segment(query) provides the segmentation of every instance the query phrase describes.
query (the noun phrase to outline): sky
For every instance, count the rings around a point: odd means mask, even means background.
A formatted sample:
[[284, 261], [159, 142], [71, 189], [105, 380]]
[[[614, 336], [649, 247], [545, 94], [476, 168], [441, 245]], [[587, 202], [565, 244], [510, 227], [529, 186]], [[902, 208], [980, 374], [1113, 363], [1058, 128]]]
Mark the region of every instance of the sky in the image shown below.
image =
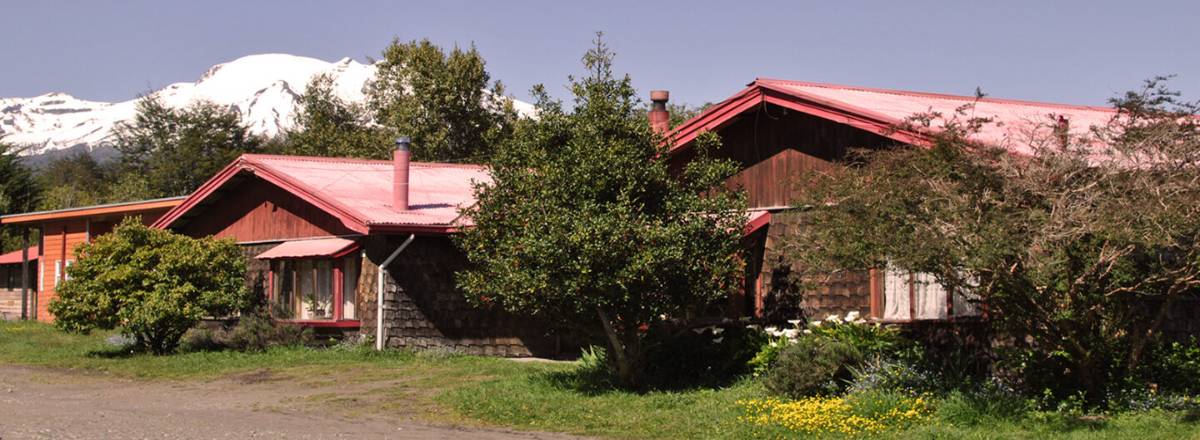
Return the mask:
[[779, 2], [725, 1], [345, 1], [51, 1], [0, 0], [0, 25], [6, 40], [0, 47], [0, 97], [28, 97], [56, 91], [91, 100], [122, 101], [175, 82], [197, 80], [208, 67], [254, 53], [286, 53], [335, 61], [347, 56], [362, 61], [377, 56], [390, 41], [427, 38], [442, 46], [474, 44], [485, 58], [489, 72], [519, 99], [528, 100], [531, 85], [542, 83], [557, 97], [567, 98], [566, 76], [581, 73], [580, 58], [598, 30], [617, 55], [615, 69], [629, 74], [644, 96], [652, 89], [670, 89], [673, 102], [696, 104], [721, 101], [758, 77], [765, 77], [968, 95], [977, 88], [994, 97], [1095, 105], [1156, 75], [1177, 75], [1170, 85], [1192, 99], [1200, 99], [1200, 25], [1200, 1], [783, 1]]

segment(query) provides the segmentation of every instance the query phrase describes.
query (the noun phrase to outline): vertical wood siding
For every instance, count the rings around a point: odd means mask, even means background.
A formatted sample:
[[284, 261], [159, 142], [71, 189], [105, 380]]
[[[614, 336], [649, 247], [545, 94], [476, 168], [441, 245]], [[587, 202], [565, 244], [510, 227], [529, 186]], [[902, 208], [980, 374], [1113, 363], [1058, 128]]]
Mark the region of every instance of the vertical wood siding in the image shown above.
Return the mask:
[[226, 193], [211, 206], [201, 210], [199, 215], [188, 219], [175, 229], [190, 236], [198, 237], [211, 235], [220, 238], [230, 237], [240, 242], [289, 239], [294, 238], [345, 235], [354, 233], [335, 218], [283, 189], [257, 179], [252, 179], [242, 183]]

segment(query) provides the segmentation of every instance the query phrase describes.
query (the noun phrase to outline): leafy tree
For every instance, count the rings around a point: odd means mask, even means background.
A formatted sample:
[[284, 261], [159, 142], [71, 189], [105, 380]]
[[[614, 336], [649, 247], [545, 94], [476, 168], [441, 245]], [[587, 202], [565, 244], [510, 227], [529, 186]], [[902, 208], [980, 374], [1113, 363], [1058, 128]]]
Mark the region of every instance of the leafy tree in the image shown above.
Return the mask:
[[510, 137], [516, 116], [511, 100], [504, 96], [504, 88], [500, 82], [491, 82], [483, 59], [473, 46], [465, 52], [456, 46], [448, 54], [428, 40], [403, 43], [396, 39], [383, 52], [383, 58], [377, 65], [377, 76], [368, 89], [368, 104], [378, 123], [397, 133], [413, 138], [412, 154], [415, 160], [484, 162], [491, 153], [491, 148]]
[[146, 96], [138, 102], [136, 115], [132, 122], [120, 124], [115, 131], [114, 147], [121, 153], [122, 177], [128, 179], [141, 179], [140, 183], [126, 185], [127, 190], [142, 188], [143, 194], [128, 194], [132, 199], [187, 195], [240, 154], [259, 151], [262, 140], [248, 132], [236, 111], [208, 102], [200, 101], [180, 109], [170, 108], [154, 96]]
[[[637, 111], [640, 105], [628, 76], [616, 76], [612, 71], [612, 54], [599, 38], [583, 59], [589, 76], [570, 80], [575, 102], [570, 112], [537, 86], [539, 119], [524, 121], [515, 139], [497, 151], [490, 170], [492, 182], [476, 186], [477, 205], [464, 213], [477, 223], [459, 238], [473, 266], [459, 275], [458, 284], [481, 304], [497, 304], [513, 312], [584, 325], [584, 330], [607, 342], [611, 369], [623, 385], [634, 388], [643, 385], [646, 328], [671, 320], [684, 320], [737, 289], [740, 270], [739, 241], [744, 222], [744, 197], [720, 184], [737, 170], [732, 162], [712, 160], [703, 154], [675, 175], [667, 164], [666, 145]], [[714, 146], [715, 136], [706, 137], [702, 152]]]
[[49, 304], [50, 312], [56, 317], [55, 326], [68, 331], [86, 333], [94, 329], [119, 329], [122, 333], [135, 339], [137, 347], [158, 354], [171, 353], [183, 334], [203, 317], [226, 316], [246, 306], [250, 299], [244, 284], [246, 265], [242, 252], [232, 240], [196, 239], [145, 226], [136, 218], [127, 218], [111, 232], [77, 246], [75, 263], [67, 269], [67, 279], [57, 287], [58, 296]]
[[357, 103], [347, 103], [334, 93], [332, 77], [321, 73], [311, 80], [300, 100], [301, 105], [295, 117], [295, 128], [285, 131], [281, 153], [313, 156], [352, 157], [386, 159], [390, 157], [392, 145], [385, 130], [373, 125], [367, 110]]
[[108, 189], [110, 188], [109, 179], [112, 170], [108, 170], [86, 152], [77, 152], [72, 154], [53, 159], [38, 173], [37, 179], [45, 194], [38, 208], [48, 210], [100, 204], [109, 201]]
[[[41, 195], [37, 184], [31, 172], [18, 155], [20, 149], [16, 147], [0, 142], [0, 215], [33, 211], [37, 207]], [[0, 232], [0, 251], [8, 251], [21, 248], [22, 244], [20, 238], [15, 235], [15, 231], [6, 229]]]
[[[806, 228], [789, 240], [791, 255], [816, 274], [846, 268], [894, 266], [935, 275], [949, 289], [975, 292], [986, 307], [993, 326], [1024, 349], [1005, 362], [1023, 369], [1033, 392], [1048, 388], [1064, 394], [1082, 392], [1097, 405], [1118, 381], [1138, 373], [1146, 349], [1162, 331], [1174, 304], [1200, 291], [1200, 132], [1194, 115], [1199, 107], [1181, 101], [1156, 78], [1143, 89], [1113, 100], [1118, 113], [1107, 124], [1082, 135], [1071, 134], [1054, 118], [1029, 135], [1029, 155], [1020, 155], [971, 141], [969, 136], [990, 121], [964, 117], [969, 108], [946, 118], [956, 121], [934, 136], [931, 148], [913, 148], [863, 153], [858, 165], [813, 179], [799, 205], [813, 207], [805, 215]], [[933, 115], [917, 115], [909, 123], [924, 131]]]

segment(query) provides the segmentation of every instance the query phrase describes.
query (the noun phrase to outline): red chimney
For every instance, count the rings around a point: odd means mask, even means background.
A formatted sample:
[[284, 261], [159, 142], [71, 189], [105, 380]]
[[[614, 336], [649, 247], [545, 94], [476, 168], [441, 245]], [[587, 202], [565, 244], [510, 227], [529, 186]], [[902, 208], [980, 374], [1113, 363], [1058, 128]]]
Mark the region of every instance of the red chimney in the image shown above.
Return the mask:
[[651, 125], [654, 131], [661, 134], [665, 133], [670, 128], [669, 115], [666, 105], [669, 99], [669, 91], [663, 90], [651, 90], [650, 95], [652, 104], [648, 116]]
[[397, 138], [395, 142], [396, 146], [393, 159], [393, 203], [394, 209], [405, 211], [409, 210], [409, 181], [410, 153], [409, 149], [411, 141], [408, 136]]

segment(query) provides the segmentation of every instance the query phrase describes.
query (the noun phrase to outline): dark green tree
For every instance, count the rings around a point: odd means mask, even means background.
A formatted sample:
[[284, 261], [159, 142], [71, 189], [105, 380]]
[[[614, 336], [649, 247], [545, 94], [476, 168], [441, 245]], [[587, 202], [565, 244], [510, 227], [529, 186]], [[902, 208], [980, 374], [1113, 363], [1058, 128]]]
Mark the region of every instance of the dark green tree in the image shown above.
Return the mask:
[[413, 141], [412, 153], [415, 160], [432, 161], [485, 162], [492, 152], [492, 148], [511, 136], [513, 123], [517, 116], [510, 99], [504, 96], [504, 89], [500, 81], [492, 82], [482, 57], [474, 47], [464, 51], [456, 46], [448, 54], [428, 40], [402, 42], [395, 40], [383, 52], [383, 58], [377, 65], [377, 76], [368, 89], [368, 104], [377, 122], [391, 130], [392, 134], [410, 136]]
[[37, 179], [43, 191], [43, 196], [38, 209], [48, 210], [68, 208], [98, 204], [109, 201], [110, 178], [113, 170], [107, 169], [86, 152], [76, 152], [71, 154], [53, 159], [38, 172]]
[[[0, 142], [0, 215], [33, 211], [37, 206], [41, 196], [39, 188], [30, 170], [19, 155], [20, 148]], [[17, 231], [4, 228], [0, 233], [0, 252], [5, 252], [21, 248], [23, 244]]]
[[652, 131], [646, 119], [637, 111], [641, 106], [628, 76], [616, 76], [612, 70], [612, 54], [599, 38], [583, 59], [589, 75], [570, 80], [575, 99], [572, 111], [550, 99], [539, 85], [533, 92], [538, 98], [539, 119], [523, 121], [515, 139], [496, 152], [491, 169], [492, 181], [476, 187], [477, 205], [465, 212], [477, 225], [465, 231], [459, 242], [473, 266], [458, 276], [459, 286], [482, 304], [497, 304], [513, 312], [581, 325], [594, 336], [607, 343], [611, 369], [625, 387], [643, 386], [645, 329], [669, 321], [682, 321], [737, 289], [740, 271], [739, 242], [745, 219], [743, 195], [726, 189], [721, 182], [736, 171], [735, 163], [708, 158], [703, 152], [714, 146], [715, 136], [707, 137], [698, 158], [676, 174], [670, 170], [663, 138]]
[[138, 101], [136, 117], [130, 122], [119, 124], [115, 131], [114, 147], [121, 153], [120, 158], [122, 176], [118, 180], [126, 193], [123, 197], [140, 198], [166, 197], [188, 194], [239, 155], [259, 151], [263, 141], [249, 132], [236, 111], [208, 102], [200, 101], [179, 109], [169, 107], [153, 96], [147, 96]]
[[285, 131], [280, 147], [280, 153], [295, 155], [386, 159], [390, 157], [392, 145], [386, 130], [372, 125], [372, 120], [364, 107], [356, 103], [346, 102], [334, 93], [332, 78], [325, 74], [319, 74], [311, 80], [300, 100], [300, 106], [295, 116], [294, 128]]
[[[790, 255], [815, 274], [846, 269], [889, 266], [932, 274], [948, 289], [973, 293], [986, 305], [990, 325], [1010, 342], [1001, 365], [1025, 378], [1031, 392], [1053, 391], [1060, 397], [1082, 392], [1091, 404], [1103, 404], [1109, 393], [1136, 380], [1148, 349], [1163, 332], [1179, 301], [1200, 295], [1200, 130], [1195, 117], [1200, 105], [1182, 102], [1156, 79], [1143, 88], [1113, 101], [1117, 112], [1110, 122], [1085, 134], [1064, 132], [1053, 117], [1029, 132], [1025, 155], [972, 141], [972, 134], [991, 121], [970, 118], [970, 105], [955, 115], [939, 115], [952, 122], [932, 136], [930, 148], [904, 148], [864, 153], [854, 166], [814, 178], [798, 204], [807, 210], [803, 227], [788, 241]], [[915, 115], [910, 123], [927, 132], [933, 115]]]

